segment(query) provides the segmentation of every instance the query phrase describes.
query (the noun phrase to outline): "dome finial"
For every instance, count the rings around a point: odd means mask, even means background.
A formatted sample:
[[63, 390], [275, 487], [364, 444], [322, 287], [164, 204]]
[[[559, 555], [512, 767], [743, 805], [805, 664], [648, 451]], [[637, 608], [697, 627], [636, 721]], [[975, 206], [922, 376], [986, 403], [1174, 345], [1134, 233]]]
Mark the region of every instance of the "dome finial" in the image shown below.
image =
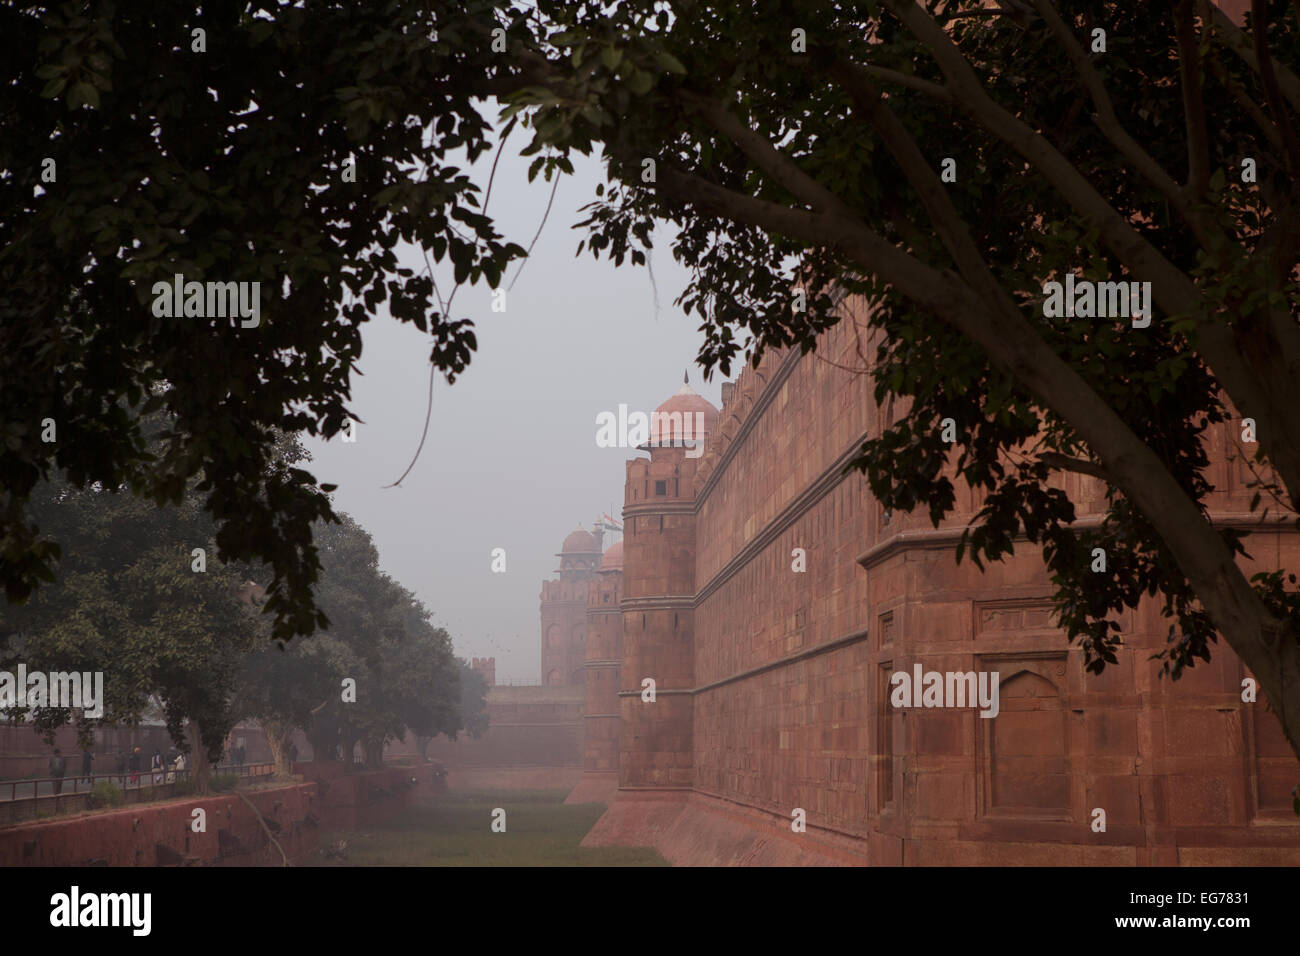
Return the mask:
[[684, 384], [689, 384], [688, 375], [688, 370], [684, 370], [684, 376], [683, 378]]

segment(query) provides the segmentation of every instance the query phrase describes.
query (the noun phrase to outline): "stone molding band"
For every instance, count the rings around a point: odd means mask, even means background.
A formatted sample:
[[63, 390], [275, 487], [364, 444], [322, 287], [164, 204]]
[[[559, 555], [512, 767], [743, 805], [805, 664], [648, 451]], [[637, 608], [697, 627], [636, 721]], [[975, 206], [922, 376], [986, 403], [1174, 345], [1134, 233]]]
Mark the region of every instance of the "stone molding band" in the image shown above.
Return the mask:
[[698, 607], [703, 601], [722, 586], [843, 481], [846, 476], [843, 471], [859, 451], [863, 442], [867, 440], [869, 432], [864, 432], [858, 439], [771, 520], [743, 547], [732, 556], [694, 596], [694, 606]]
[[657, 501], [652, 500], [625, 506], [623, 510], [624, 524], [628, 519], [643, 516], [669, 515], [676, 514], [691, 514], [695, 512], [695, 499], [661, 499]]
[[[802, 661], [852, 645], [868, 638], [870, 630], [864, 629], [834, 640], [767, 663], [691, 689], [656, 689], [656, 696], [669, 695], [694, 695], [708, 692], [729, 684], [751, 678], [772, 670], [789, 666]], [[619, 691], [619, 697], [640, 697], [642, 690]]]
[[632, 598], [624, 597], [620, 604], [620, 611], [638, 611], [676, 609], [692, 610], [695, 606], [695, 598], [691, 595], [654, 595], [650, 596]]
[[[920, 549], [937, 550], [955, 546], [964, 531], [964, 528], [949, 528], [905, 530], [877, 543], [856, 558], [856, 563], [869, 570], [901, 552]], [[1212, 525], [1240, 530], [1266, 530], [1270, 532], [1287, 531], [1295, 534], [1294, 519], [1276, 518], [1265, 521], [1249, 513], [1229, 513], [1215, 518]], [[1103, 515], [1087, 515], [1071, 523], [1069, 527], [1085, 530], [1100, 527], [1104, 519]], [[1027, 542], [1028, 538], [1021, 534], [1015, 537], [1015, 542]]]

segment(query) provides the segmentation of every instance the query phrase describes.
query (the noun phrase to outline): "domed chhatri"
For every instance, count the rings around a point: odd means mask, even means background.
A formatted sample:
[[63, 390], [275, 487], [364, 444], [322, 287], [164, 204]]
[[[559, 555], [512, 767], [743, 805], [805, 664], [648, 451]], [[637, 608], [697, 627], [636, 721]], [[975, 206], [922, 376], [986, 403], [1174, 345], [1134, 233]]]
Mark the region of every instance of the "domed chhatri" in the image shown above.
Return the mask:
[[680, 390], [657, 407], [651, 417], [650, 445], [664, 445], [697, 440], [713, 432], [721, 412], [685, 382]]
[[609, 549], [605, 551], [599, 571], [604, 572], [623, 570], [623, 544], [621, 540], [611, 545]]
[[560, 554], [600, 554], [601, 550], [600, 543], [592, 533], [586, 531], [580, 526], [569, 534], [564, 540]]

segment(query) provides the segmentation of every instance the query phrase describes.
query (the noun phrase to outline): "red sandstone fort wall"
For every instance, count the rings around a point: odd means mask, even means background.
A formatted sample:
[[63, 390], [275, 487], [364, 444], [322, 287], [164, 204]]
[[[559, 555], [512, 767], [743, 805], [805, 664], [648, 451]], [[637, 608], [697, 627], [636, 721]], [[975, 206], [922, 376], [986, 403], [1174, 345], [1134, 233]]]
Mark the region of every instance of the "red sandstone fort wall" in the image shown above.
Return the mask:
[[621, 722], [618, 692], [621, 661], [623, 656], [621, 597], [621, 570], [602, 571], [591, 583], [589, 596], [586, 659], [587, 677], [584, 721], [585, 727], [584, 770], [589, 773], [614, 774], [618, 772]]
[[440, 761], [452, 768], [489, 767], [554, 767], [581, 766], [583, 759], [583, 711], [586, 691], [584, 685], [551, 687], [525, 686], [497, 686], [489, 689], [487, 700], [489, 727], [478, 739], [462, 733], [455, 742], [441, 735], [429, 743], [427, 754], [430, 759]]
[[[845, 370], [865, 368], [866, 336], [850, 316], [824, 338], [823, 348], [813, 355], [774, 354], [742, 374], [722, 411], [723, 434], [705, 457], [706, 483], [699, 504], [699, 605], [696, 613], [695, 786], [698, 791], [769, 811], [788, 820], [794, 807], [806, 809], [810, 822], [865, 839], [868, 823], [863, 804], [870, 779], [872, 677], [865, 636], [870, 620], [866, 578], [856, 561], [870, 535], [869, 499], [861, 474], [842, 475], [843, 465], [877, 423], [869, 376]], [[794, 571], [796, 549], [803, 549], [803, 571]]]
[[[628, 461], [624, 516], [624, 570], [622, 582], [623, 660], [620, 672], [621, 730], [618, 779], [621, 787], [689, 788], [692, 784], [692, 690], [694, 686], [694, 554], [695, 550], [694, 477], [698, 460], [688, 458], [680, 446], [653, 449], [651, 458]], [[654, 680], [655, 703], [642, 701], [644, 679]]]
[[580, 580], [551, 580], [543, 583], [540, 612], [542, 637], [541, 666], [542, 680], [548, 687], [583, 683], [588, 582], [584, 577]]
[[[698, 862], [699, 847], [726, 845], [728, 862], [754, 862], [801, 807], [818, 842], [861, 848], [857, 860], [885, 864], [1235, 864], [1300, 862], [1300, 833], [1288, 797], [1299, 769], [1266, 705], [1241, 702], [1242, 666], [1226, 645], [1176, 683], [1160, 678], [1150, 656], [1164, 648], [1168, 625], [1150, 602], [1121, 618], [1126, 647], [1101, 676], [1084, 672], [1082, 656], [1051, 623], [1051, 586], [1037, 550], [1027, 545], [985, 572], [955, 560], [955, 538], [979, 505], [973, 491], [958, 487], [959, 512], [935, 530], [924, 513], [886, 516], [857, 475], [839, 472], [865, 434], [875, 435], [904, 409], [876, 408], [864, 367], [875, 346], [855, 327], [851, 301], [848, 319], [828, 332], [809, 356], [773, 354], [736, 381], [699, 470], [700, 496], [687, 513], [645, 499], [646, 483], [671, 473], [671, 461], [629, 462], [626, 505], [622, 805], [599, 823], [588, 843], [654, 841], [671, 860]], [[985, 720], [972, 709], [895, 709], [889, 706], [889, 676], [920, 663], [925, 670], [999, 672], [1001, 714]], [[1230, 421], [1212, 432], [1212, 510], [1220, 520], [1245, 520], [1252, 491], [1236, 438], [1240, 424]], [[1248, 547], [1261, 567], [1294, 566], [1300, 554], [1296, 535], [1267, 531], [1253, 534]], [[1100, 483], [1080, 475], [1061, 477], [1084, 517], [1105, 505]], [[648, 706], [633, 694], [642, 676], [670, 675], [666, 686], [691, 689]], [[675, 805], [632, 789], [685, 782], [698, 797]], [[692, 614], [669, 610], [661, 596], [689, 592], [693, 576]], [[650, 799], [658, 825], [638, 823], [631, 801]], [[749, 846], [719, 836], [748, 820]], [[806, 549], [806, 571], [792, 571], [794, 548]], [[1105, 833], [1090, 827], [1098, 807], [1107, 813]]]

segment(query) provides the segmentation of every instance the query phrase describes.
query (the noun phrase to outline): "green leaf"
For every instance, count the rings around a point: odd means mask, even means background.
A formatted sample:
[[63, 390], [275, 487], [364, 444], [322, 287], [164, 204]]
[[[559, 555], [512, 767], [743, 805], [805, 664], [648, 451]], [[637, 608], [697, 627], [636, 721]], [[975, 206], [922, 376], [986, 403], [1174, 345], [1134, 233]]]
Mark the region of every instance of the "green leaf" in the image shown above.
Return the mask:
[[649, 73], [635, 68], [628, 80], [628, 85], [632, 92], [637, 95], [643, 95], [648, 92], [653, 87], [653, 78]]
[[83, 81], [73, 85], [68, 94], [68, 107], [73, 110], [83, 105], [88, 105], [95, 109], [100, 106], [99, 92], [92, 84]]
[[658, 65], [667, 72], [682, 75], [686, 75], [687, 71], [684, 65], [674, 56], [666, 51], [660, 51], [655, 54], [655, 60]]

